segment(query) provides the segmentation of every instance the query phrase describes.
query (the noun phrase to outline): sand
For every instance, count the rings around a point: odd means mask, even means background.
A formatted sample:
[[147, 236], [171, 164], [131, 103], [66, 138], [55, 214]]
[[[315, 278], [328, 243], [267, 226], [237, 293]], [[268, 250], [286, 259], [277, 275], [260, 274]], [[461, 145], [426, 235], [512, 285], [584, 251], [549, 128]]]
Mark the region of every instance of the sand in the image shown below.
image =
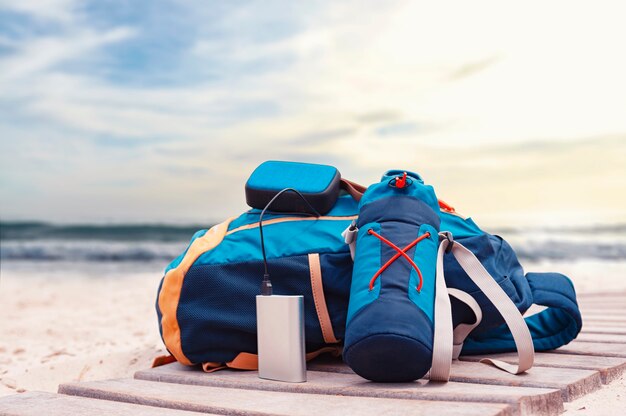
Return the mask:
[[165, 354], [158, 332], [154, 307], [154, 301], [159, 275], [148, 274], [117, 277], [87, 278], [76, 276], [45, 278], [3, 271], [0, 286], [0, 396], [27, 390], [41, 390], [55, 392], [59, 383], [69, 381], [92, 380], [131, 376], [136, 370], [148, 368], [155, 356]]
[[[4, 268], [1, 275], [0, 289], [0, 396], [32, 390], [56, 392], [59, 383], [125, 377], [131, 377], [136, 370], [148, 368], [154, 357], [165, 354], [158, 332], [154, 307], [156, 290], [160, 277], [158, 270], [140, 273], [114, 273], [87, 277], [81, 272], [58, 272], [53, 274], [37, 272], [12, 271]], [[603, 262], [570, 263], [556, 266], [543, 264], [527, 267], [528, 270], [561, 270], [572, 276], [579, 292], [626, 292], [626, 282], [621, 278], [626, 272], [626, 263], [607, 264]], [[626, 381], [623, 377], [595, 392], [565, 405], [567, 414], [599, 415], [620, 414], [626, 406]], [[605, 271], [600, 276], [598, 270]]]

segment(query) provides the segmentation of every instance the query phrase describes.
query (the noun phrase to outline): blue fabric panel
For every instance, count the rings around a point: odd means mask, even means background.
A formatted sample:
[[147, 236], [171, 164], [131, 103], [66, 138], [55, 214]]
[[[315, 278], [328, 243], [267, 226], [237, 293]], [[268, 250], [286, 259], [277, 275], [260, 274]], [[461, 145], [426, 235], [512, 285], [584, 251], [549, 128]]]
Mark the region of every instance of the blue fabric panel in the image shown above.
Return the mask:
[[464, 219], [456, 215], [442, 211], [439, 211], [439, 215], [441, 220], [440, 231], [450, 231], [453, 235], [454, 239], [461, 239], [478, 235], [485, 234], [474, 222], [471, 218]]
[[[575, 339], [582, 327], [582, 319], [576, 300], [575, 290], [570, 280], [566, 277], [557, 273], [528, 273], [527, 277], [536, 304], [549, 307], [541, 312], [525, 319], [533, 338], [533, 343], [536, 351], [544, 351], [554, 349], [566, 344]], [[502, 325], [489, 331], [478, 334], [473, 333], [465, 342], [462, 353], [467, 355], [515, 351], [515, 345], [511, 333], [506, 325]]]
[[[360, 201], [359, 206], [360, 210], [366, 205], [375, 201], [391, 197], [391, 198], [404, 195], [408, 195], [428, 205], [433, 211], [435, 213], [439, 212], [439, 208], [438, 201], [431, 186], [416, 184], [412, 186], [409, 186], [402, 190], [387, 186], [387, 182], [383, 182], [383, 183], [370, 186], [364, 194]], [[364, 211], [359, 211], [360, 216]]]
[[[337, 200], [334, 206], [325, 216], [337, 217], [338, 216], [353, 216], [357, 214], [358, 210], [358, 202], [353, 199], [350, 195], [342, 195]], [[244, 225], [258, 223], [261, 210], [257, 209], [251, 209], [241, 215], [230, 223], [228, 229], [229, 231]], [[290, 214], [267, 211], [264, 217], [264, 222], [274, 218], [306, 216], [301, 213]]]
[[[533, 302], [532, 294], [522, 268], [512, 248], [501, 237], [483, 233], [471, 237], [455, 239], [476, 255], [485, 268], [511, 299], [522, 313], [526, 311]], [[503, 319], [495, 307], [472, 281], [461, 267], [452, 254], [447, 254], [444, 259], [444, 267], [447, 286], [464, 291], [473, 296], [483, 310], [483, 321], [472, 333], [476, 334], [487, 331], [504, 323]]]
[[278, 191], [290, 187], [295, 188], [303, 193], [319, 193], [325, 191], [338, 173], [337, 169], [331, 166], [296, 162], [285, 162], [267, 161], [257, 167], [248, 180], [246, 186], [251, 188]]
[[[291, 221], [264, 225], [263, 229], [266, 253], [268, 260], [311, 253], [338, 253], [349, 252], [349, 248], [345, 243], [341, 234], [350, 224], [352, 220], [322, 220], [298, 221]], [[259, 230], [257, 226], [256, 228], [242, 230], [226, 236], [224, 240], [215, 248], [201, 255], [194, 264], [222, 264], [262, 260]]]
[[[350, 322], [353, 316], [360, 310], [371, 303], [378, 298], [381, 287], [381, 278], [377, 279], [372, 291], [369, 290], [369, 281], [371, 278], [382, 265], [380, 254], [381, 252], [381, 241], [367, 233], [371, 229], [379, 234], [381, 230], [380, 224], [376, 223], [371, 223], [360, 228], [357, 237], [357, 247], [359, 247], [355, 254], [354, 268], [352, 274], [364, 277], [356, 283], [352, 285], [346, 325]], [[370, 279], [366, 279], [368, 275]]]
[[[416, 289], [419, 283], [419, 277], [416, 271], [411, 267], [410, 277], [408, 287], [409, 299], [421, 309], [425, 312], [426, 316], [432, 321], [434, 320], [434, 311], [435, 285], [431, 283], [436, 281], [436, 261], [431, 261], [433, 253], [437, 253], [439, 243], [437, 230], [429, 224], [421, 225], [415, 238], [416, 238], [428, 232], [432, 236], [419, 242], [415, 247], [413, 256], [413, 260], [420, 269], [423, 279], [423, 286], [421, 292], [418, 293]], [[403, 258], [398, 260], [407, 263]]]
[[[437, 200], [431, 188], [416, 181], [401, 190], [390, 185], [391, 178], [384, 178], [382, 182], [369, 187], [360, 202], [358, 223], [359, 231], [357, 240], [344, 352], [344, 361], [358, 374], [370, 380], [380, 382], [397, 382], [414, 380], [423, 376], [430, 367], [432, 359], [433, 326], [432, 322], [435, 287], [435, 270], [438, 241], [437, 231], [439, 223]], [[399, 248], [404, 248], [426, 231], [430, 231], [432, 239], [425, 239], [407, 251], [407, 255], [418, 263], [424, 273], [424, 284], [421, 293], [417, 293], [417, 275], [408, 261], [403, 256], [396, 259], [379, 276], [372, 291], [368, 290], [370, 280], [381, 266], [397, 254], [395, 249], [367, 231], [372, 229]]]
[[329, 254], [320, 254], [320, 262], [326, 303], [335, 336], [339, 340], [343, 340], [345, 336], [345, 328], [348, 308], [347, 308], [350, 291], [353, 262], [349, 252], [345, 253]]
[[[263, 273], [262, 262], [249, 262], [247, 263], [216, 265], [195, 265], [191, 267], [184, 280], [177, 312], [177, 317], [181, 331], [181, 341], [184, 354], [194, 363], [213, 361], [217, 362], [230, 361], [240, 352], [257, 353], [256, 326], [256, 299]], [[305, 327], [307, 351], [313, 351], [325, 345], [312, 295], [308, 256], [297, 256], [274, 260], [268, 264], [273, 286], [274, 293], [278, 295], [303, 295], [305, 299]], [[333, 255], [321, 256], [323, 282], [326, 300], [346, 305], [349, 283], [346, 278], [336, 274], [345, 271], [349, 256]], [[342, 329], [345, 321], [345, 314], [335, 308], [330, 308], [329, 312], [337, 337], [343, 337]], [[326, 269], [329, 264], [340, 265], [339, 269]]]
[[382, 298], [382, 296], [355, 314], [346, 335], [343, 357], [347, 364], [358, 374], [367, 379], [379, 382], [398, 382], [411, 381], [422, 376], [429, 370], [432, 360], [433, 325], [429, 318], [407, 298], [406, 293], [398, 291]]
[[357, 221], [357, 226], [360, 228], [369, 223], [374, 222], [401, 222], [410, 225], [419, 226], [422, 224], [432, 224], [437, 228], [439, 228], [440, 221], [436, 211], [433, 211], [430, 206], [420, 200], [396, 194], [369, 202], [361, 207]]
[[204, 230], [197, 231], [192, 237], [187, 247], [181, 255], [180, 255], [171, 262], [166, 268], [164, 272], [164, 276], [170, 270], [176, 268], [182, 261], [188, 250], [191, 245], [196, 239], [205, 235], [208, 230], [204, 229]]

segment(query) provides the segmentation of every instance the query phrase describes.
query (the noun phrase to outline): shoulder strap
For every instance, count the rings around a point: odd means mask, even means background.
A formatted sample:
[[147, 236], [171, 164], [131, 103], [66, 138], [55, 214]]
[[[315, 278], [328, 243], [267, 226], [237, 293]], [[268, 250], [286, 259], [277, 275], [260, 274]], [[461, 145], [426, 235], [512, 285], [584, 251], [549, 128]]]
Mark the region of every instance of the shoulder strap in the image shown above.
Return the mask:
[[474, 314], [476, 320], [472, 323], [461, 323], [454, 327], [453, 334], [453, 359], [458, 359], [462, 350], [464, 342], [473, 329], [474, 329], [482, 322], [482, 311], [479, 305], [473, 297], [467, 293], [461, 290], [453, 288], [448, 288], [447, 290], [449, 295], [455, 298], [466, 305]]
[[[515, 305], [508, 296], [496, 282], [472, 252], [457, 242], [453, 242], [450, 233], [442, 233], [443, 240], [440, 244], [437, 261], [437, 280], [435, 304], [435, 329], [433, 351], [433, 362], [429, 379], [439, 381], [448, 381], [453, 351], [454, 337], [448, 293], [445, 289], [445, 280], [443, 276], [443, 256], [449, 249], [469, 277], [482, 291], [494, 305], [503, 317], [518, 353], [519, 363], [515, 365], [492, 359], [485, 359], [481, 360], [513, 374], [519, 374], [531, 368], [534, 361], [534, 354], [533, 341], [528, 326]], [[443, 289], [441, 289], [440, 281], [443, 281]], [[447, 306], [443, 300], [447, 300]]]
[[[573, 284], [566, 276], [556, 273], [527, 273], [527, 279], [536, 304], [548, 307], [539, 313], [529, 316], [525, 320], [532, 336], [535, 350], [542, 351], [554, 349], [566, 344], [575, 339], [582, 327], [582, 320], [580, 311], [576, 301], [576, 295]], [[514, 346], [514, 339], [506, 326], [501, 326], [478, 336], [468, 338], [463, 348], [463, 354], [482, 354], [485, 350], [502, 351], [510, 351]]]

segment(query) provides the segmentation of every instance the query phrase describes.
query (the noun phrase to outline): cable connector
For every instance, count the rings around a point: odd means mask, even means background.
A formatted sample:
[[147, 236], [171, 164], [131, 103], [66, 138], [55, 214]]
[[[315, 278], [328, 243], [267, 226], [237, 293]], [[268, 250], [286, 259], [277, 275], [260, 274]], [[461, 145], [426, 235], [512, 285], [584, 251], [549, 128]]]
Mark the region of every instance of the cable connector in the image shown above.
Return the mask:
[[260, 291], [261, 295], [266, 296], [271, 296], [272, 294], [272, 284], [269, 278], [269, 274], [264, 274], [263, 280], [261, 284]]
[[321, 216], [319, 213], [300, 192], [292, 188], [285, 188], [278, 192], [267, 204], [260, 214], [259, 219], [259, 228], [261, 248], [264, 268], [264, 273], [263, 280], [261, 284], [261, 295], [266, 296], [272, 296], [272, 285], [269, 276], [264, 240], [263, 229], [263, 218], [265, 213], [275, 200], [284, 193], [290, 191], [296, 193], [308, 207], [312, 212], [307, 214], [317, 217]]

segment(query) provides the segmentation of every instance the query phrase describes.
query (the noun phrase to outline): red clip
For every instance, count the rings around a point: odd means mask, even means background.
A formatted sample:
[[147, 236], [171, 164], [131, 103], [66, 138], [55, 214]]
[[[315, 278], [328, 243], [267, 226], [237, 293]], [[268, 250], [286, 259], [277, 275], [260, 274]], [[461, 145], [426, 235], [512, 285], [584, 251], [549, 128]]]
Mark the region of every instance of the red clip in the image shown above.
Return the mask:
[[407, 174], [408, 173], [404, 172], [402, 178], [398, 177], [396, 177], [396, 179], [395, 186], [398, 188], [404, 188], [406, 185]]

